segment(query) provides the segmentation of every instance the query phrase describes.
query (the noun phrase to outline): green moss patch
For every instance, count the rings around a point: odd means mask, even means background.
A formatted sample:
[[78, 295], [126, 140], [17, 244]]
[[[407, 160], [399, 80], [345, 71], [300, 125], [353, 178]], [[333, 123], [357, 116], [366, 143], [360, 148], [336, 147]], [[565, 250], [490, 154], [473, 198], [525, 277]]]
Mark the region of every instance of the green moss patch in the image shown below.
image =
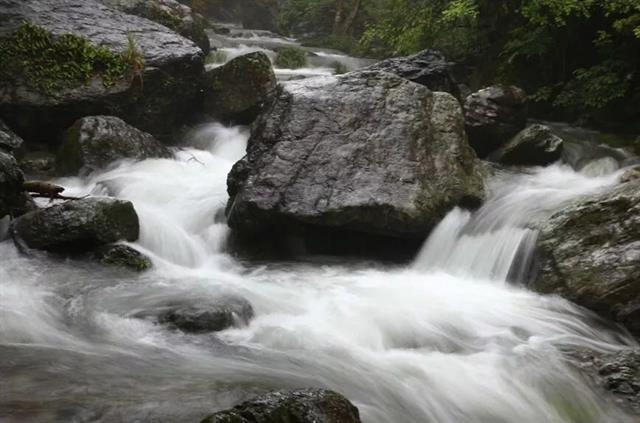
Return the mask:
[[94, 45], [85, 38], [72, 34], [65, 34], [56, 38], [45, 29], [31, 23], [25, 22], [10, 37], [0, 40], [0, 78], [10, 80], [18, 76], [23, 76], [29, 85], [46, 92], [50, 92], [64, 87], [87, 83], [91, 79], [96, 76], [101, 77], [105, 88], [113, 86], [117, 80], [123, 79], [130, 71], [131, 66], [125, 55], [115, 53], [105, 47]]
[[291, 47], [286, 47], [278, 50], [278, 54], [275, 61], [275, 65], [281, 68], [292, 69], [304, 68], [307, 64], [307, 55], [305, 50], [297, 48]]

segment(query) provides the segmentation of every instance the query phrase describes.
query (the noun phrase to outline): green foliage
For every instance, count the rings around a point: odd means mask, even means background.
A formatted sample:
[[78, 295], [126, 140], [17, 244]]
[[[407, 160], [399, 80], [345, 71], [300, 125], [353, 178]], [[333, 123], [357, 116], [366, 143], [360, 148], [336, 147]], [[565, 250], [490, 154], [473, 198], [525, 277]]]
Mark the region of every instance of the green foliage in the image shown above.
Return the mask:
[[158, 5], [152, 5], [148, 11], [149, 15], [149, 19], [159, 23], [175, 31], [179, 32], [182, 26], [182, 21], [181, 17], [170, 11]]
[[299, 48], [291, 47], [288, 47], [277, 50], [277, 56], [275, 60], [275, 65], [281, 68], [292, 69], [304, 68], [307, 64], [307, 54], [305, 50]]
[[428, 1], [418, 0], [386, 0], [384, 7], [379, 8], [375, 13], [376, 17], [373, 22], [367, 26], [360, 41], [362, 51], [373, 56], [380, 57], [411, 54], [426, 48], [433, 48], [442, 50], [451, 57], [456, 58], [465, 55], [475, 42], [476, 26], [479, 12], [475, 0], [455, 0], [451, 1], [441, 0]]
[[44, 29], [25, 21], [16, 32], [0, 41], [0, 77], [6, 80], [12, 80], [17, 77], [22, 77], [33, 87], [48, 93], [64, 87], [85, 83], [95, 76], [100, 76], [105, 87], [112, 87], [117, 80], [124, 78], [133, 63], [139, 64], [139, 57], [131, 51], [124, 55], [118, 55], [103, 47], [94, 45], [84, 38], [71, 34], [65, 34], [56, 38]]
[[302, 45], [309, 47], [316, 47], [332, 49], [351, 54], [358, 54], [358, 40], [351, 36], [339, 35], [327, 35], [323, 36], [318, 36], [304, 39]]
[[219, 50], [213, 50], [215, 51], [211, 51], [206, 57], [205, 60], [205, 64], [211, 65], [212, 64], [222, 64], [227, 62], [228, 60], [228, 55], [225, 51]]
[[580, 68], [574, 71], [574, 78], [569, 81], [555, 98], [554, 105], [578, 112], [583, 112], [600, 109], [605, 105], [609, 104], [624, 97], [628, 90], [630, 81], [626, 77], [626, 65], [621, 62], [609, 61], [587, 68]]
[[337, 61], [334, 61], [331, 65], [332, 69], [333, 67], [334, 73], [335, 75], [339, 75], [344, 74], [348, 72], [348, 70], [347, 66]]

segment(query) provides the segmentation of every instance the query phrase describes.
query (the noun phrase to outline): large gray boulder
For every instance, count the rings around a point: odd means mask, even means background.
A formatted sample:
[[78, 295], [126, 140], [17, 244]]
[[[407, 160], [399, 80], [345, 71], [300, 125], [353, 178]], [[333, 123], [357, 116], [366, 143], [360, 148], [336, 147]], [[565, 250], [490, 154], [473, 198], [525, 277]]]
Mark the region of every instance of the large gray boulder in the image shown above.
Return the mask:
[[111, 198], [87, 198], [75, 201], [70, 201], [30, 212], [15, 220], [12, 228], [15, 241], [21, 246], [25, 246], [29, 248], [57, 252], [82, 252], [108, 244], [123, 240], [131, 242], [137, 240], [139, 233], [139, 220], [132, 203]]
[[452, 207], [478, 205], [483, 197], [483, 180], [477, 158], [467, 143], [460, 105], [451, 94], [434, 92], [392, 74], [369, 71], [344, 75], [290, 82], [281, 88], [276, 99], [254, 124], [246, 155], [231, 171], [228, 181], [230, 200], [227, 211], [229, 225], [238, 233], [257, 233], [268, 231], [281, 235], [300, 225], [316, 228], [334, 228], [398, 238], [422, 239]]
[[104, 4], [108, 6], [125, 12], [126, 13], [140, 16], [163, 25], [173, 30], [179, 34], [191, 40], [202, 49], [205, 54], [209, 52], [210, 48], [210, 42], [205, 30], [207, 23], [204, 17], [194, 12], [190, 7], [175, 0], [99, 0]]
[[[5, 53], [0, 65], [0, 114], [11, 127], [28, 142], [54, 143], [58, 134], [68, 127], [80, 117], [101, 114], [117, 116], [163, 140], [168, 140], [184, 121], [191, 117], [197, 104], [204, 70], [204, 56], [202, 50], [191, 41], [157, 23], [110, 8], [94, 0], [5, 0], [0, 3], [0, 41]], [[62, 67], [66, 72], [55, 71]]]
[[91, 116], [80, 119], [70, 128], [65, 132], [62, 145], [56, 159], [56, 169], [58, 173], [65, 175], [74, 175], [81, 171], [88, 172], [103, 168], [118, 160], [125, 159], [142, 160], [150, 158], [166, 158], [171, 157], [171, 152], [150, 134], [141, 131], [127, 124], [121, 119], [111, 116]]
[[239, 123], [251, 123], [262, 110], [264, 106], [274, 95], [277, 83], [272, 65], [267, 55], [262, 52], [256, 52], [238, 57], [221, 66], [207, 72], [205, 94], [205, 112], [221, 120]]
[[231, 409], [218, 412], [204, 419], [202, 423], [296, 423], [360, 423], [359, 410], [344, 397], [336, 392], [320, 389], [303, 389], [292, 391], [279, 391], [265, 394], [238, 405]]
[[562, 156], [564, 142], [561, 138], [552, 133], [550, 128], [546, 126], [537, 124], [528, 127], [522, 131], [506, 144], [488, 156], [490, 160], [506, 165], [521, 166], [544, 166], [560, 160]]
[[635, 179], [611, 191], [580, 200], [558, 212], [542, 225], [537, 245], [537, 272], [530, 284], [533, 289], [542, 293], [555, 293], [623, 324], [635, 334], [640, 334], [640, 236], [640, 180]]
[[0, 151], [11, 152], [20, 148], [23, 144], [23, 140], [18, 136], [0, 119]]
[[516, 86], [495, 85], [483, 89], [467, 97], [464, 103], [465, 122], [470, 144], [476, 151], [479, 157], [484, 158], [503, 145], [526, 127], [528, 109], [526, 92]]
[[438, 91], [447, 92], [458, 98], [460, 97], [460, 90], [452, 72], [453, 63], [446, 60], [445, 56], [438, 51], [428, 49], [410, 56], [400, 57], [387, 59], [372, 65], [366, 68], [368, 70], [389, 72], [411, 81], [425, 86], [433, 91]]

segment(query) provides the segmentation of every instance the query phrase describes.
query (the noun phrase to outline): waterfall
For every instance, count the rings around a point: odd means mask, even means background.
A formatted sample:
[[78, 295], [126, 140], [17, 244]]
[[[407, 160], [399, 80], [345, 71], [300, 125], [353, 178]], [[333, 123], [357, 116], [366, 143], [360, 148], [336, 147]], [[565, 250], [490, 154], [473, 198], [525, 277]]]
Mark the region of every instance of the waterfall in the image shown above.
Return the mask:
[[499, 174], [489, 181], [487, 201], [476, 213], [455, 209], [449, 213], [432, 233], [414, 263], [415, 268], [422, 271], [439, 270], [459, 275], [504, 282], [513, 274], [516, 280], [524, 275], [534, 249], [537, 233], [535, 226], [571, 200], [607, 189], [617, 183], [620, 173], [604, 172], [593, 176], [592, 167], [588, 166], [579, 173], [565, 165], [556, 165], [545, 168], [534, 168], [531, 173], [515, 174]]

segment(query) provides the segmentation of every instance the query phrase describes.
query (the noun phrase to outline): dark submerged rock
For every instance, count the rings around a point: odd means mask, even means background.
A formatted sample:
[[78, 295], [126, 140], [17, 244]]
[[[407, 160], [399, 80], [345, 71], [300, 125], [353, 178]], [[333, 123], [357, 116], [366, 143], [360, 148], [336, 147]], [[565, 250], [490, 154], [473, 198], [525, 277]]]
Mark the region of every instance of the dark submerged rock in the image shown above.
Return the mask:
[[[204, 68], [204, 54], [194, 43], [157, 23], [112, 9], [94, 0], [7, 0], [0, 3], [0, 42], [7, 40], [27, 22], [49, 34], [57, 41], [63, 34], [73, 34], [77, 40], [86, 40], [93, 46], [106, 48], [113, 56], [113, 60], [122, 60], [126, 70], [123, 76], [107, 85], [98, 71], [85, 83], [60, 79], [55, 87], [45, 88], [22, 73], [9, 73], [0, 80], [0, 113], [9, 125], [29, 142], [55, 143], [57, 135], [83, 115], [113, 115], [126, 119], [130, 123], [167, 141], [181, 124], [191, 117], [197, 104]], [[136, 69], [136, 62], [124, 58], [123, 54], [130, 50], [128, 35], [132, 37], [136, 54], [144, 58], [143, 69]]]
[[135, 241], [139, 235], [139, 220], [132, 203], [111, 198], [88, 198], [75, 201], [69, 201], [33, 211], [26, 214], [14, 221], [13, 226], [14, 238], [19, 245], [34, 249], [45, 250], [56, 252], [80, 252], [122, 240]]
[[0, 119], [0, 151], [11, 152], [20, 148], [23, 144], [23, 140], [18, 136]]
[[247, 324], [254, 314], [251, 304], [245, 299], [241, 297], [228, 295], [225, 295], [211, 300], [209, 299], [194, 303], [172, 304], [162, 307], [158, 316], [158, 321], [163, 324], [169, 324], [185, 332], [192, 333], [203, 333], [219, 331], [236, 326], [243, 326]]
[[54, 153], [44, 150], [27, 151], [19, 161], [19, 165], [26, 178], [30, 179], [49, 180], [55, 177], [56, 173], [55, 169], [56, 165], [56, 156]]
[[455, 79], [452, 72], [453, 63], [447, 61], [444, 55], [438, 51], [428, 49], [410, 56], [387, 59], [366, 68], [367, 70], [378, 71], [382, 71], [394, 74], [408, 80], [425, 86], [433, 91], [440, 91], [447, 92], [453, 95], [457, 98], [460, 98], [460, 92], [458, 84]]
[[320, 389], [303, 389], [301, 390], [272, 392], [255, 398], [238, 405], [231, 409], [218, 412], [204, 419], [201, 423], [252, 423], [256, 422], [269, 423], [360, 423], [359, 410], [343, 396], [333, 391]]
[[535, 124], [523, 130], [510, 141], [489, 156], [490, 160], [506, 165], [525, 166], [545, 166], [561, 159], [563, 147], [563, 140], [559, 137], [553, 134], [549, 128], [543, 125]]
[[65, 132], [62, 145], [57, 155], [56, 162], [57, 173], [65, 175], [74, 175], [81, 171], [88, 172], [106, 167], [115, 161], [122, 159], [129, 159], [142, 160], [150, 158], [167, 158], [172, 156], [169, 150], [151, 135], [141, 131], [129, 125], [119, 118], [111, 116], [90, 116], [79, 120]]
[[262, 110], [264, 106], [274, 95], [277, 83], [271, 63], [267, 55], [261, 52], [255, 52], [235, 58], [224, 65], [213, 69], [207, 73], [205, 93], [205, 112], [220, 119], [237, 123], [251, 123]]
[[636, 180], [623, 184], [614, 190], [580, 200], [558, 212], [542, 225], [537, 245], [537, 271], [530, 284], [531, 288], [541, 293], [555, 293], [623, 324], [636, 335], [640, 333], [640, 252], [640, 181]]
[[452, 207], [478, 205], [483, 197], [482, 167], [466, 141], [462, 115], [457, 99], [446, 93], [434, 93], [423, 87], [391, 74], [378, 72], [359, 72], [337, 77], [288, 82], [279, 92], [277, 98], [254, 125], [246, 157], [235, 165], [228, 178], [230, 200], [227, 211], [229, 225], [237, 232], [254, 234], [266, 232], [281, 236], [301, 225], [322, 230], [336, 229], [364, 234], [373, 234], [388, 237], [422, 239]]
[[156, 22], [169, 28], [181, 35], [191, 40], [197, 45], [206, 53], [210, 50], [210, 42], [205, 30], [207, 23], [204, 17], [194, 12], [190, 7], [175, 0], [99, 0], [103, 3], [108, 6], [122, 11], [126, 13], [136, 15], [150, 20]]
[[95, 254], [96, 259], [101, 263], [106, 265], [126, 268], [138, 272], [146, 271], [152, 267], [152, 262], [148, 257], [130, 246], [122, 244], [117, 244], [115, 245], [109, 245], [98, 249]]
[[525, 92], [516, 86], [495, 85], [481, 90], [467, 97], [464, 103], [465, 122], [470, 144], [481, 158], [486, 157], [492, 152], [500, 147], [526, 127], [527, 118], [527, 97]]

